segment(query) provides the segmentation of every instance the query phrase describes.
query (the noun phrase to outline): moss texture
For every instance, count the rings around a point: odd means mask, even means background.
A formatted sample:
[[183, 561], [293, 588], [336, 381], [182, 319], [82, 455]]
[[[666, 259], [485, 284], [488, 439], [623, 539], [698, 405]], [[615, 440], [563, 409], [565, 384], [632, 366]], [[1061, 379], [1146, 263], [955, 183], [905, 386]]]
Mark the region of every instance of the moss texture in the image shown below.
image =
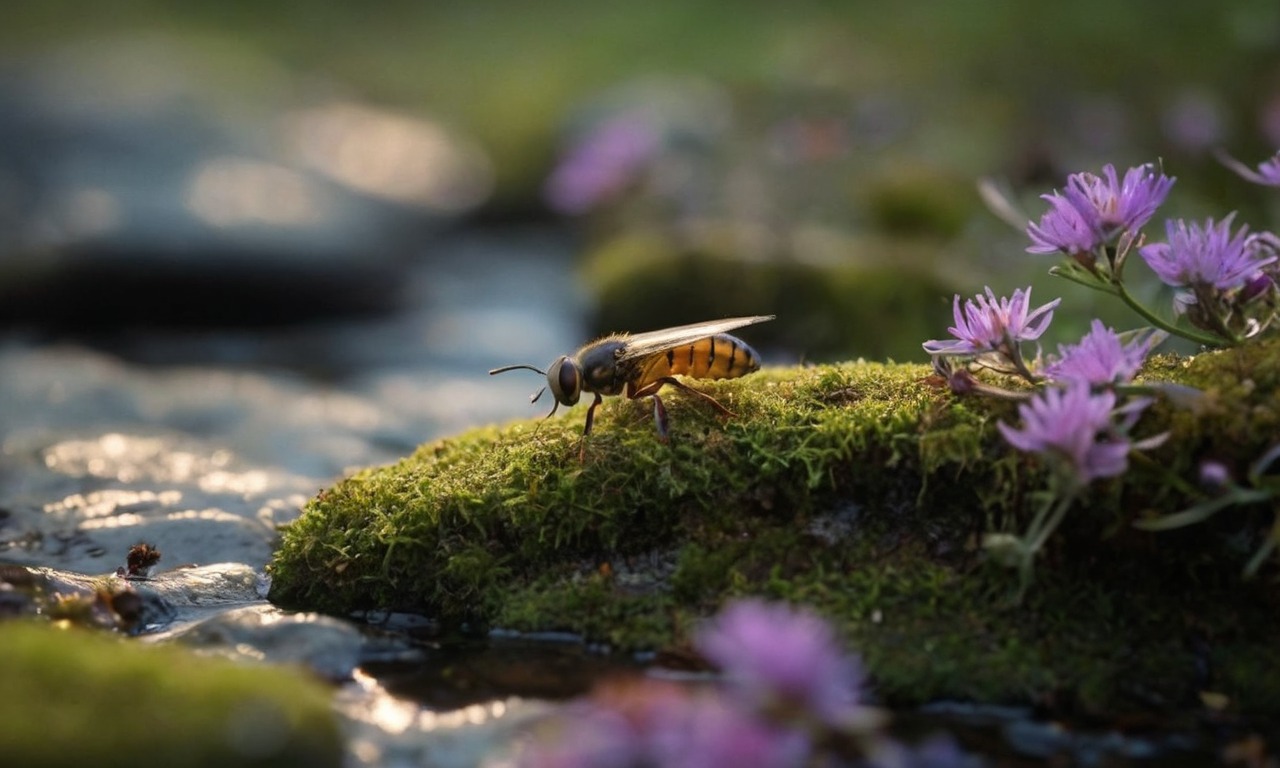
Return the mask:
[[1151, 361], [1147, 376], [1198, 386], [1205, 393], [1190, 410], [1160, 402], [1140, 421], [1137, 438], [1170, 430], [1166, 444], [1138, 457], [1124, 478], [1096, 483], [1068, 517], [1038, 562], [1035, 586], [1020, 604], [1012, 599], [1016, 578], [983, 558], [975, 544], [984, 530], [1021, 531], [1036, 508], [1047, 477], [1037, 459], [1010, 451], [995, 430], [996, 420], [1016, 421], [1013, 405], [975, 397], [958, 398], [930, 384], [925, 366], [865, 363], [765, 370], [741, 380], [697, 384], [737, 414], [724, 420], [693, 398], [667, 394], [672, 442], [658, 442], [647, 403], [615, 400], [601, 408], [582, 463], [577, 460], [583, 409], [545, 421], [482, 429], [427, 445], [396, 465], [360, 472], [319, 495], [287, 531], [274, 565], [274, 601], [342, 613], [367, 607], [422, 611], [452, 624], [579, 632], [619, 648], [680, 648], [697, 622], [731, 596], [753, 594], [810, 603], [837, 622], [864, 658], [883, 696], [901, 704], [946, 696], [992, 701], [1073, 701], [1092, 711], [1193, 704], [1201, 691], [1223, 692], [1234, 707], [1280, 714], [1280, 676], [1271, 645], [1279, 627], [1273, 566], [1246, 582], [1240, 570], [1270, 524], [1274, 509], [1233, 510], [1194, 528], [1156, 534], [1133, 529], [1133, 520], [1183, 508], [1201, 497], [1194, 480], [1198, 461], [1210, 457], [1240, 469], [1280, 436], [1280, 344], [1271, 342], [1246, 349]]
[[0, 623], [0, 656], [6, 660], [0, 681], [0, 751], [7, 765], [20, 766], [229, 766], [338, 766], [342, 760], [342, 746], [326, 687], [296, 671], [246, 665], [196, 656], [190, 651], [173, 647], [143, 646], [110, 634], [63, 628], [44, 622], [14, 620]]

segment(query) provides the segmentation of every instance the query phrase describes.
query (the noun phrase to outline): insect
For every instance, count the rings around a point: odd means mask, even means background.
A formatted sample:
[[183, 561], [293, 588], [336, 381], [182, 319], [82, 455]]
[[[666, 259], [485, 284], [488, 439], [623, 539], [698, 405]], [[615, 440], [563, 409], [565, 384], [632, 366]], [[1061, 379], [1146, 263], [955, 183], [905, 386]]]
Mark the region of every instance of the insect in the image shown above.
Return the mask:
[[611, 335], [582, 347], [574, 355], [558, 357], [545, 371], [530, 365], [513, 365], [490, 370], [490, 375], [518, 369], [532, 370], [547, 377], [547, 384], [530, 398], [535, 403], [549, 387], [555, 402], [548, 418], [562, 405], [575, 405], [583, 392], [594, 393], [594, 399], [587, 412], [583, 438], [590, 434], [596, 408], [606, 396], [625, 394], [629, 399], [652, 397], [657, 430], [664, 443], [668, 436], [668, 422], [666, 410], [658, 393], [663, 386], [670, 385], [699, 397], [726, 416], [734, 415], [712, 397], [679, 381], [675, 375], [706, 379], [735, 378], [759, 370], [760, 356], [748, 345], [726, 331], [774, 319], [773, 315], [728, 318], [631, 335], [621, 334]]

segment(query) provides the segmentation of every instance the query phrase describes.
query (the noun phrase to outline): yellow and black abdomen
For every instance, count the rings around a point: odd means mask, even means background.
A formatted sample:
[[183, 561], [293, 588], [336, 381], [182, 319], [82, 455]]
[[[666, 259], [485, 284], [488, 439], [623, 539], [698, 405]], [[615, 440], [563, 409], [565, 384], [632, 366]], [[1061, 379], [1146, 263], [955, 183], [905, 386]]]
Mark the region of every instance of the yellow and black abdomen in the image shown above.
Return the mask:
[[735, 378], [758, 370], [760, 366], [759, 354], [743, 341], [727, 334], [718, 334], [657, 353], [645, 362], [637, 387], [656, 380], [664, 376], [681, 375], [702, 379], [716, 379]]

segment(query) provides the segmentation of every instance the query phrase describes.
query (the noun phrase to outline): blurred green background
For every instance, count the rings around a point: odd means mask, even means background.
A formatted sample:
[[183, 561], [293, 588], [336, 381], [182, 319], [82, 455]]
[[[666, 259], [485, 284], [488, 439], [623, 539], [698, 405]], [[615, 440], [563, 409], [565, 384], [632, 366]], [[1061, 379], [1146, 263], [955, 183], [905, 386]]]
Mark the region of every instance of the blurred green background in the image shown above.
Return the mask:
[[[289, 88], [354, 95], [367, 103], [436, 120], [477, 141], [493, 163], [493, 193], [468, 219], [481, 227], [533, 221], [560, 221], [577, 233], [579, 278], [590, 296], [596, 330], [639, 330], [725, 314], [779, 312], [774, 342], [810, 359], [860, 355], [919, 358], [918, 341], [946, 334], [952, 293], [1034, 284], [1039, 298], [1068, 295], [1055, 338], [1069, 341], [1096, 312], [1124, 328], [1137, 324], [1129, 316], [1042, 276], [1051, 262], [1024, 254], [1024, 239], [985, 210], [974, 187], [982, 176], [1003, 180], [1030, 217], [1044, 211], [1036, 196], [1061, 186], [1068, 172], [1157, 161], [1180, 180], [1166, 210], [1199, 218], [1237, 210], [1258, 229], [1276, 224], [1277, 194], [1237, 180], [1212, 155], [1222, 149], [1252, 165], [1280, 147], [1280, 5], [1272, 0], [1237, 0], [1212, 4], [1196, 0], [1082, 0], [1072, 3], [926, 0], [786, 3], [702, 0], [654, 4], [616, 1], [319, 3], [282, 0], [224, 3], [135, 1], [95, 4], [59, 2], [11, 4], [0, 13], [0, 42], [9, 62], [116, 38], [169, 39], [230, 92], [269, 102], [281, 84], [263, 72], [289, 72]], [[663, 108], [655, 92], [675, 93], [682, 112], [664, 126], [664, 168], [599, 204], [567, 216], [547, 203], [543, 186], [565, 156], [607, 116]], [[679, 171], [680, 205], [670, 198], [672, 157]], [[719, 111], [697, 112], [718, 100]]]

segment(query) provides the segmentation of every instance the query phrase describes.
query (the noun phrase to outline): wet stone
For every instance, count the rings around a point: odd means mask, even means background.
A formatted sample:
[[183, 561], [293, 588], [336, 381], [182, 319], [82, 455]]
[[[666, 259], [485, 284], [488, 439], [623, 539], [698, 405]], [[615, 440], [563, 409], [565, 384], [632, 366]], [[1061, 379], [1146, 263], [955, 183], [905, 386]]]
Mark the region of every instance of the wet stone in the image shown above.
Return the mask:
[[269, 663], [305, 666], [322, 678], [338, 681], [349, 679], [364, 656], [365, 637], [357, 627], [349, 622], [313, 613], [286, 613], [268, 604], [255, 604], [224, 611], [175, 630], [147, 638], [158, 641], [174, 641], [206, 653]]
[[11, 595], [10, 605], [22, 608], [18, 614], [69, 618], [72, 622], [128, 631], [135, 634], [153, 632], [179, 622], [190, 621], [231, 606], [262, 601], [267, 586], [263, 575], [248, 565], [236, 563], [224, 563], [198, 567], [180, 568], [147, 578], [123, 578], [113, 574], [93, 575], [44, 567], [31, 567], [9, 564], [0, 566], [0, 594]]
[[130, 583], [111, 577], [92, 577], [77, 573], [12, 565], [0, 566], [0, 617], [40, 617], [81, 626], [135, 633], [148, 625], [157, 625], [171, 621], [176, 615], [174, 609], [163, 597], [148, 591], [140, 593]]

